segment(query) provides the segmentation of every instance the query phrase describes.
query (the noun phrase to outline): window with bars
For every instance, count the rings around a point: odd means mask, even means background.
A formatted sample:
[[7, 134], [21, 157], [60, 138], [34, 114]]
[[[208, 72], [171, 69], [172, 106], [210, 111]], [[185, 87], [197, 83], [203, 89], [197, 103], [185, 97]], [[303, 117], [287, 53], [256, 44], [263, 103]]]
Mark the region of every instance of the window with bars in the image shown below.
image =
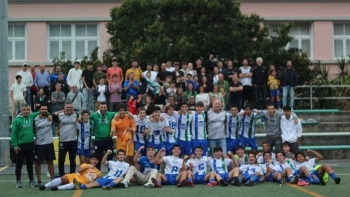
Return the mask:
[[337, 58], [341, 58], [343, 57], [348, 58], [348, 55], [350, 55], [350, 23], [335, 23], [334, 26], [334, 57]]
[[81, 59], [85, 56], [89, 56], [89, 54], [93, 51], [96, 46], [99, 46], [99, 42], [98, 25], [96, 24], [49, 24], [48, 31], [48, 59], [51, 60], [55, 58], [60, 56], [60, 52], [65, 51], [65, 59]]
[[8, 27], [8, 60], [11, 61], [25, 61], [26, 59], [26, 29], [24, 24], [9, 24]]
[[[302, 51], [307, 53], [309, 58], [313, 58], [312, 51], [312, 39], [313, 41], [312, 27], [311, 23], [295, 23], [290, 30], [290, 34], [293, 38], [291, 42], [287, 45], [287, 49], [291, 47], [301, 49]], [[278, 24], [274, 23], [268, 23], [269, 27], [269, 35], [274, 35], [273, 29], [273, 25], [277, 25], [277, 29], [278, 28]]]

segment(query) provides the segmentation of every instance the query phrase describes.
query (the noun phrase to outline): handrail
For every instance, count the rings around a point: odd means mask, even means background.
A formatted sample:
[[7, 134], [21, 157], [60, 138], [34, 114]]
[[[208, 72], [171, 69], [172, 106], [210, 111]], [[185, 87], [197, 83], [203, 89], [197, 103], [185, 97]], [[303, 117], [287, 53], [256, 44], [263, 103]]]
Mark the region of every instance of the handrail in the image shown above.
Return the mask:
[[320, 88], [325, 88], [330, 87], [335, 88], [339, 87], [346, 88], [350, 88], [350, 85], [300, 85], [302, 86], [297, 86], [297, 88], [310, 88], [309, 97], [294, 97], [294, 100], [305, 100], [309, 99], [310, 101], [310, 109], [313, 109], [313, 99], [326, 100], [331, 100], [346, 99], [350, 99], [350, 97], [336, 97], [338, 96], [330, 97], [313, 97], [313, 89]]
[[[302, 133], [302, 137], [322, 137], [329, 136], [333, 137], [340, 136], [350, 136], [350, 132], [316, 132], [318, 133], [314, 132], [316, 133]], [[259, 133], [254, 135], [259, 138], [264, 137], [266, 137], [266, 133]], [[0, 140], [9, 140], [12, 138], [10, 137], [0, 137]], [[53, 139], [59, 139], [59, 137], [53, 137]], [[95, 138], [95, 136], [92, 136], [93, 141]], [[116, 136], [115, 136], [111, 138], [114, 139], [116, 139]]]

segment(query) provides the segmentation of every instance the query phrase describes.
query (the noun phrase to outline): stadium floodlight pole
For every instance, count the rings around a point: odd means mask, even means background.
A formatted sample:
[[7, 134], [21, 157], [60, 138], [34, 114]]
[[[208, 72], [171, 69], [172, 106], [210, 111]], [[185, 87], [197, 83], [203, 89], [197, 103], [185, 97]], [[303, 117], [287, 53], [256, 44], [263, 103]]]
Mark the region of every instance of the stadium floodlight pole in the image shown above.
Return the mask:
[[[7, 137], [9, 133], [9, 96], [8, 73], [8, 0], [0, 0], [0, 88], [0, 137]], [[6, 165], [8, 160], [9, 154], [9, 141], [0, 141], [0, 165]]]

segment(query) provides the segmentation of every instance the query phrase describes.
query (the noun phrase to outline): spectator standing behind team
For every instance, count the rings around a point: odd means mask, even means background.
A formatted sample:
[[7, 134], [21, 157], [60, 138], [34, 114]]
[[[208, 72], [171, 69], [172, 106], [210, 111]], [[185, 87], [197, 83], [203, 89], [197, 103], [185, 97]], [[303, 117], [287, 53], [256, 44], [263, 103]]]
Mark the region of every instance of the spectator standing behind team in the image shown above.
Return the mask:
[[39, 188], [42, 184], [41, 173], [41, 165], [44, 160], [47, 162], [48, 170], [48, 171], [50, 175], [50, 179], [53, 180], [54, 176], [54, 166], [53, 161], [56, 160], [53, 142], [53, 136], [51, 130], [52, 122], [52, 118], [49, 118], [47, 105], [42, 104], [40, 107], [40, 112], [38, 115], [34, 117], [35, 133], [36, 135], [34, 152], [35, 152], [34, 156], [35, 164], [35, 171], [37, 176], [38, 184]]
[[82, 70], [80, 68], [80, 62], [76, 61], [75, 63], [74, 61], [74, 68], [71, 68], [69, 71], [67, 78], [67, 83], [69, 86], [71, 90], [73, 86], [74, 84], [77, 88], [79, 92], [80, 91], [82, 87], [81, 78], [82, 74]]
[[61, 66], [59, 65], [57, 65], [55, 69], [55, 71], [52, 75], [51, 73], [50, 80], [50, 82], [55, 84], [58, 80], [59, 75], [62, 74], [63, 74], [63, 81], [66, 81], [66, 75], [62, 73]]
[[[266, 97], [268, 77], [268, 73], [267, 69], [263, 66], [262, 67], [263, 59], [260, 57], [259, 56], [256, 60], [257, 66], [253, 69], [253, 73], [252, 80], [254, 87], [255, 91], [255, 106], [259, 109], [265, 109], [266, 105]], [[260, 95], [261, 93], [261, 97]]]
[[100, 78], [98, 87], [97, 85], [96, 87], [95, 94], [96, 98], [95, 99], [95, 111], [97, 111], [101, 102], [106, 102], [108, 101], [109, 91], [108, 87], [109, 86], [105, 85], [105, 80], [104, 78]]
[[242, 83], [243, 87], [243, 102], [242, 106], [245, 105], [245, 102], [252, 103], [252, 96], [253, 98], [252, 91], [253, 93], [252, 84], [252, 78], [253, 72], [252, 74], [252, 69], [249, 65], [248, 67], [248, 59], [244, 58], [246, 59], [243, 59], [243, 66], [239, 68], [239, 74], [240, 82]]
[[227, 81], [230, 83], [232, 82], [232, 78], [235, 73], [236, 75], [236, 68], [235, 70], [233, 62], [232, 60], [228, 60], [227, 65], [227, 73], [228, 77]]
[[230, 88], [229, 86], [230, 95], [229, 93], [230, 106], [232, 106], [236, 105], [238, 107], [238, 111], [240, 111], [242, 106], [242, 97], [243, 85], [239, 82], [237, 74], [233, 74], [232, 77], [232, 82], [230, 82]]
[[35, 78], [34, 83], [37, 88], [37, 89], [41, 88], [45, 89], [44, 90], [45, 95], [49, 95], [50, 79], [50, 75], [48, 71], [45, 71], [45, 65], [40, 65], [40, 72], [36, 72], [36, 74]]
[[83, 108], [88, 110], [91, 112], [95, 111], [94, 110], [93, 101], [94, 103], [94, 88], [93, 77], [94, 73], [92, 69], [93, 69], [93, 65], [92, 62], [87, 62], [87, 69], [85, 69], [82, 73], [82, 79], [83, 87], [82, 91], [84, 98], [84, 104]]
[[48, 104], [48, 96], [44, 94], [44, 89], [42, 88], [38, 88], [38, 92], [37, 90], [38, 94], [35, 97], [34, 103], [35, 107], [35, 111], [39, 111], [41, 105], [43, 105], [47, 106]]
[[99, 84], [99, 79], [101, 78], [105, 78], [107, 82], [107, 78], [106, 73], [102, 72], [102, 69], [101, 64], [99, 64], [96, 66], [96, 70], [97, 70], [93, 75], [93, 80], [94, 78], [93, 82], [95, 87]]
[[219, 90], [219, 87], [215, 85], [213, 89], [213, 92], [209, 93], [210, 98], [214, 97], [213, 96], [220, 101], [221, 105], [222, 108], [225, 109], [225, 103], [224, 98], [222, 94]]
[[146, 75], [149, 71], [151, 75], [150, 77], [150, 80], [155, 82], [157, 81], [156, 77], [157, 79], [157, 73], [154, 71], [152, 71], [152, 64], [150, 63], [148, 63], [146, 67], [146, 71], [143, 72], [142, 75], [143, 78], [146, 78]]
[[199, 89], [199, 93], [196, 95], [195, 100], [196, 104], [198, 102], [202, 102], [204, 104], [204, 108], [207, 108], [208, 107], [210, 103], [210, 99], [209, 94], [205, 92], [205, 90], [203, 86], [200, 86]]
[[33, 83], [33, 79], [32, 74], [28, 71], [27, 70], [28, 66], [27, 63], [24, 63], [22, 67], [22, 70], [17, 73], [16, 75], [20, 75], [22, 77], [21, 84], [23, 84], [26, 88], [26, 92], [25, 99], [26, 103], [30, 105], [31, 103], [31, 93], [30, 88], [32, 87]]
[[[123, 71], [118, 65], [117, 59], [113, 58], [112, 61], [112, 67], [109, 68], [106, 73], [108, 83], [112, 83], [113, 79], [113, 76], [116, 75], [118, 76], [118, 79], [120, 83], [124, 80]], [[100, 78], [102, 77], [100, 73], [99, 75], [100, 75], [98, 79], [96, 76], [95, 81], [95, 85], [96, 87], [98, 83]], [[126, 76], [128, 76], [128, 73], [126, 73]]]
[[141, 81], [142, 73], [142, 72], [139, 66], [137, 61], [132, 61], [132, 68], [131, 68], [127, 70], [125, 76], [126, 74], [126, 79], [129, 79], [130, 81], [130, 74], [133, 73], [133, 80], [135, 80], [139, 82]]
[[14, 120], [17, 114], [18, 110], [21, 105], [21, 104], [25, 103], [25, 100], [27, 91], [25, 85], [24, 85], [21, 83], [22, 77], [21, 75], [16, 75], [16, 82], [13, 84], [12, 85], [10, 89], [10, 97], [12, 101], [13, 105], [12, 106], [12, 122], [14, 122]]
[[125, 76], [129, 79], [124, 82], [123, 88], [126, 93], [126, 96], [127, 100], [132, 95], [135, 99], [138, 95], [138, 91], [140, 87], [139, 88], [140, 84], [139, 81], [134, 78], [135, 74], [132, 72]]
[[51, 93], [56, 91], [56, 84], [59, 83], [61, 84], [61, 88], [60, 91], [62, 91], [67, 97], [67, 93], [68, 94], [70, 90], [69, 91], [69, 87], [68, 85], [64, 79], [64, 74], [62, 73], [61, 72], [58, 76], [58, 80], [57, 78], [56, 82], [52, 83], [52, 80], [51, 83], [51, 90], [50, 88]]
[[226, 113], [222, 108], [220, 100], [216, 99], [213, 103], [213, 104], [212, 108], [208, 111], [207, 115], [208, 133], [208, 143], [211, 150], [211, 155], [213, 155], [213, 153], [214, 147], [219, 146], [224, 150], [222, 152], [225, 156], [227, 153], [227, 147], [226, 142], [225, 127]]
[[68, 93], [67, 97], [67, 101], [68, 101], [72, 102], [73, 108], [73, 109], [76, 113], [80, 114], [81, 110], [83, 110], [84, 102], [84, 98], [83, 94], [79, 91], [77, 85], [73, 85], [72, 87], [72, 91]]
[[223, 75], [224, 79], [224, 80], [228, 80], [228, 73], [227, 69], [223, 67], [223, 62], [222, 61], [218, 61], [217, 64], [218, 70], [219, 68], [219, 73]]
[[229, 93], [230, 93], [229, 90], [229, 85], [227, 81], [225, 79], [224, 81], [224, 76], [221, 72], [219, 75], [219, 79], [215, 84], [214, 82], [214, 86], [217, 86], [219, 91], [220, 92], [221, 92], [223, 99], [223, 104], [224, 102], [223, 109], [227, 109], [224, 107], [226, 107], [228, 103]]
[[[34, 99], [37, 93], [37, 88], [34, 84], [33, 82], [33, 84], [30, 89], [31, 91], [31, 108], [33, 112], [35, 108], [34, 103]], [[35, 65], [31, 65], [30, 67], [30, 71], [32, 75], [33, 80], [34, 83], [35, 79], [36, 74], [35, 67], [36, 69]]]
[[39, 114], [38, 112], [34, 113], [30, 113], [30, 105], [26, 104], [21, 104], [21, 112], [14, 120], [12, 128], [11, 144], [12, 145], [17, 156], [16, 171], [15, 169], [16, 179], [16, 188], [22, 188], [21, 179], [21, 171], [23, 164], [25, 158], [26, 163], [27, 171], [29, 179], [29, 185], [33, 188], [36, 184], [33, 177], [33, 162], [34, 154], [33, 156], [34, 148], [34, 136], [33, 125], [34, 117]]
[[62, 176], [66, 175], [64, 165], [67, 151], [69, 155], [70, 173], [74, 173], [76, 169], [76, 161], [75, 161], [77, 150], [76, 126], [76, 123], [79, 115], [74, 112], [72, 102], [66, 102], [64, 109], [64, 111], [60, 111], [53, 114], [53, 120], [57, 123], [59, 123], [59, 150], [58, 157], [59, 157], [58, 161], [59, 175]]
[[[64, 109], [64, 105], [66, 101], [66, 97], [64, 93], [61, 90], [61, 85], [58, 81], [57, 83], [56, 81], [55, 92], [52, 92], [51, 97], [51, 113], [53, 114]], [[56, 123], [53, 123], [52, 126], [52, 132], [53, 136], [55, 136], [56, 126], [57, 126]]]
[[110, 92], [109, 101], [109, 109], [112, 111], [117, 111], [117, 108], [121, 101], [122, 86], [119, 80], [117, 75], [113, 75], [112, 79], [112, 83], [109, 83], [109, 94]]
[[275, 105], [275, 97], [276, 99], [276, 103], [277, 109], [279, 109], [281, 108], [280, 101], [280, 95], [279, 88], [280, 82], [277, 78], [277, 72], [274, 70], [270, 70], [270, 75], [268, 81], [268, 83], [270, 91], [270, 103], [274, 105]]
[[294, 106], [294, 100], [295, 90], [297, 85], [297, 81], [298, 79], [296, 70], [293, 68], [292, 67], [292, 61], [291, 60], [287, 61], [287, 67], [283, 69], [282, 74], [281, 85], [283, 89], [283, 106], [287, 106], [287, 96], [289, 95], [290, 102], [289, 105], [290, 106], [292, 110]]

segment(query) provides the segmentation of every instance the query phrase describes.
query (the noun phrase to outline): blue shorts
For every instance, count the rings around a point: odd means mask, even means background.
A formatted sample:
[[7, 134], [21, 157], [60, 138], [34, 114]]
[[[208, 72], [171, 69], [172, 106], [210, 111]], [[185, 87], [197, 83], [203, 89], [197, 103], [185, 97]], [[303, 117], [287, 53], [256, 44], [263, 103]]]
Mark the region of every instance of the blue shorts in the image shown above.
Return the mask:
[[204, 184], [205, 183], [204, 179], [205, 179], [206, 174], [201, 175], [195, 174], [194, 175], [194, 183], [197, 184]]
[[82, 156], [91, 157], [91, 149], [77, 149], [77, 154], [78, 156]]
[[226, 139], [227, 149], [227, 151], [232, 151], [230, 152], [234, 153], [237, 151], [235, 150], [236, 148], [239, 144], [239, 140], [237, 139]]
[[187, 155], [191, 155], [192, 153], [192, 141], [186, 141], [178, 140], [177, 142], [180, 147], [181, 151], [181, 155], [185, 154]]
[[177, 143], [164, 142], [165, 147], [166, 151], [166, 155], [172, 155], [172, 150], [173, 146]]
[[150, 142], [148, 142], [147, 145], [147, 147], [151, 147], [150, 146], [154, 147], [156, 152], [160, 151], [162, 148], [166, 148], [165, 147], [164, 143], [156, 144], [154, 144]]
[[208, 141], [206, 140], [192, 140], [192, 149], [193, 153], [195, 152], [195, 148], [198, 146], [201, 146], [203, 148], [203, 152], [202, 156], [207, 156], [208, 150]]
[[102, 187], [107, 185], [111, 183], [114, 179], [100, 178], [95, 180], [97, 181], [96, 182]]
[[245, 181], [249, 181], [250, 179], [250, 177], [251, 175], [247, 173], [242, 173], [241, 175], [243, 176]]
[[134, 141], [134, 149], [136, 154], [137, 150], [140, 150], [138, 149], [142, 146], [144, 146], [144, 148], [141, 152], [141, 155], [145, 156], [146, 154], [146, 148], [145, 144], [143, 144], [137, 141]]
[[271, 97], [280, 96], [280, 93], [279, 89], [273, 89], [275, 90], [270, 90], [270, 95]]
[[218, 173], [224, 181], [227, 181], [228, 179], [228, 173], [221, 173], [223, 174]]
[[300, 175], [300, 171], [299, 170], [295, 170], [295, 173], [294, 171], [293, 176]]
[[317, 172], [319, 171], [310, 171], [310, 175], [312, 176], [313, 175], [318, 176], [316, 177], [321, 178], [321, 175]]
[[239, 142], [241, 143], [239, 144], [245, 148], [247, 145], [248, 143], [249, 145], [252, 149], [253, 150], [258, 150], [256, 138], [247, 138], [240, 136]]
[[176, 185], [177, 183], [176, 179], [178, 175], [174, 174], [165, 174], [164, 176], [166, 177], [167, 181], [166, 180], [165, 185]]

